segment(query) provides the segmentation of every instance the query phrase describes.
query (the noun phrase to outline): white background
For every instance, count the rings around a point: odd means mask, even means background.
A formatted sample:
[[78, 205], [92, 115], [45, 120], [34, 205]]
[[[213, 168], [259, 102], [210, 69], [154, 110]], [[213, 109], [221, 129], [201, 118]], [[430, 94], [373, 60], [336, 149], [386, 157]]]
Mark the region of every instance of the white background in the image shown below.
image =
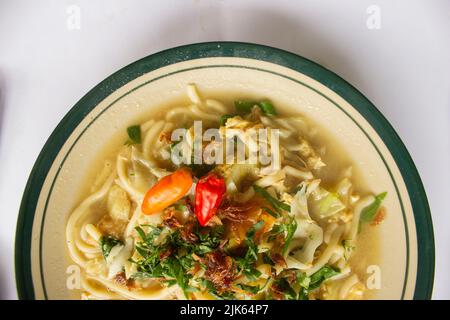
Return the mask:
[[[16, 299], [13, 263], [14, 234], [19, 205], [24, 187], [32, 166], [46, 139], [71, 106], [96, 84], [118, 69], [143, 56], [177, 45], [214, 40], [231, 40], [261, 43], [286, 49], [311, 59], [334, 71], [361, 90], [385, 115], [400, 135], [410, 152], [420, 172], [428, 194], [434, 222], [436, 246], [436, 271], [434, 299], [450, 299], [450, 22], [450, 1], [370, 0], [248, 1], [238, 0], [118, 1], [63, 1], [49, 0], [33, 1], [1, 0], [0, 6], [0, 298]], [[381, 29], [367, 28], [368, 8], [375, 4], [380, 10]], [[72, 4], [80, 8], [81, 28], [73, 30], [67, 27], [68, 13]]]

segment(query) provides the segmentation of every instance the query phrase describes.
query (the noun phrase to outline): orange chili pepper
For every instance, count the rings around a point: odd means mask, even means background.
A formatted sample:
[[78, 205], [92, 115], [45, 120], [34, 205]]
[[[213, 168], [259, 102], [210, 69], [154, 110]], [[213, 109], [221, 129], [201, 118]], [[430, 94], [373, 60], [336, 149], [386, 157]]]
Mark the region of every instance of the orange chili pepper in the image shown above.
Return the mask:
[[174, 203], [183, 197], [191, 188], [193, 181], [191, 172], [185, 168], [181, 168], [169, 175], [162, 178], [152, 187], [148, 190], [144, 198], [141, 208], [143, 213], [149, 215], [160, 211]]

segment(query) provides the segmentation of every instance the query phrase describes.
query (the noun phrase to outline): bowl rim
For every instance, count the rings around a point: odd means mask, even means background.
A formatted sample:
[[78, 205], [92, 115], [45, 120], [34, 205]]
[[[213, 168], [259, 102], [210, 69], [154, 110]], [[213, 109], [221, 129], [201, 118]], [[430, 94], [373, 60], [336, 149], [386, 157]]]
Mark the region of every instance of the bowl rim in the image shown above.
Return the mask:
[[112, 74], [92, 89], [75, 104], [59, 123], [50, 136], [41, 151], [32, 169], [26, 185], [20, 206], [16, 229], [15, 246], [15, 272], [17, 292], [19, 299], [35, 299], [31, 268], [31, 252], [32, 230], [37, 202], [45, 179], [58, 153], [72, 132], [91, 110], [112, 93], [127, 83], [146, 73], [175, 63], [203, 58], [220, 57], [230, 57], [256, 59], [280, 65], [304, 74], [326, 86], [345, 100], [364, 117], [385, 143], [398, 167], [405, 183], [412, 206], [416, 230], [418, 255], [416, 280], [413, 299], [431, 299], [434, 279], [435, 257], [434, 235], [431, 214], [426, 194], [420, 176], [408, 151], [398, 135], [384, 116], [361, 92], [335, 73], [306, 58], [284, 50], [264, 45], [242, 42], [219, 41], [190, 44], [168, 49], [149, 55], [126, 66]]

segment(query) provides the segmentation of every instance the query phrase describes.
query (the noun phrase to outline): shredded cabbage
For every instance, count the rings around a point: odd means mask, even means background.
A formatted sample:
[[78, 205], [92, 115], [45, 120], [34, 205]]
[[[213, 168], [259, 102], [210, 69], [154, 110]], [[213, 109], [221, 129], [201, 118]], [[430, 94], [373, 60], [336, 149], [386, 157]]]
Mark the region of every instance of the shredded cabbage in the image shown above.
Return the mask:
[[321, 219], [328, 218], [336, 214], [345, 209], [345, 206], [339, 198], [339, 196], [335, 193], [330, 192], [325, 189], [319, 186], [312, 194], [309, 200], [309, 204], [310, 210], [312, 216], [317, 217]]

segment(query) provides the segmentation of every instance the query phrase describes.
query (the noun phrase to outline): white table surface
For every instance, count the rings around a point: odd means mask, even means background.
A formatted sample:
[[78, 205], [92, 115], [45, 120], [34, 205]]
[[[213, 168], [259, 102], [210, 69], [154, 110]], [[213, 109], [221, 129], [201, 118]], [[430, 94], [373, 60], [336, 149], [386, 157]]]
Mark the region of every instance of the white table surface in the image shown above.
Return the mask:
[[[13, 259], [15, 226], [22, 193], [33, 163], [49, 135], [71, 106], [96, 84], [118, 69], [139, 58], [166, 48], [189, 43], [217, 40], [231, 40], [261, 43], [286, 49], [311, 59], [334, 71], [361, 90], [383, 113], [397, 130], [410, 152], [421, 174], [429, 199], [433, 216], [436, 245], [436, 271], [434, 299], [450, 298], [450, 77], [450, 1], [374, 0], [342, 0], [276, 1], [246, 0], [110, 1], [54, 1], [50, 0], [32, 1], [2, 0], [0, 6], [0, 299], [16, 299]], [[80, 29], [76, 29], [76, 12], [80, 10]]]

